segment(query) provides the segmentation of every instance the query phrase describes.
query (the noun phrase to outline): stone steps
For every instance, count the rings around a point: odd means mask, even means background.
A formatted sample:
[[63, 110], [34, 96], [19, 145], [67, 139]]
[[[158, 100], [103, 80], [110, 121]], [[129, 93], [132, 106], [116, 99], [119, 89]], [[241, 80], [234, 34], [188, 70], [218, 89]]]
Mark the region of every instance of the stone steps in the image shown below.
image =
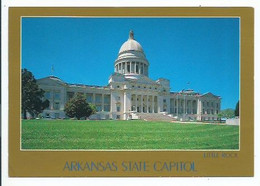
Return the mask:
[[136, 114], [139, 118], [139, 119], [143, 120], [152, 121], [167, 121], [171, 122], [172, 121], [176, 121], [176, 119], [167, 115], [162, 114], [158, 113], [136, 113]]

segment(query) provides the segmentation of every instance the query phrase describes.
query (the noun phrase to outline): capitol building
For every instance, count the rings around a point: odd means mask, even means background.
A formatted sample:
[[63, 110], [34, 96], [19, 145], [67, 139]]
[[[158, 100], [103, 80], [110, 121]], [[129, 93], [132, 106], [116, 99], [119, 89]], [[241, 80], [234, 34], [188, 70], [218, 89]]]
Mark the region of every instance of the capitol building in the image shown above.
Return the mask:
[[162, 78], [155, 80], [149, 79], [149, 62], [141, 45], [135, 40], [133, 31], [130, 31], [128, 40], [123, 43], [119, 51], [118, 56], [114, 63], [114, 73], [109, 77], [108, 86], [96, 86], [77, 84], [70, 84], [63, 81], [57, 77], [51, 76], [37, 80], [38, 86], [45, 91], [45, 98], [50, 101], [49, 107], [43, 111], [42, 116], [48, 118], [66, 118], [64, 108], [67, 101], [73, 97], [75, 93], [83, 93], [86, 97], [86, 101], [95, 105], [97, 109], [97, 113], [91, 116], [91, 119], [118, 119], [122, 120], [135, 119], [165, 119], [185, 121], [208, 121], [217, 120], [221, 105], [221, 98], [209, 92], [204, 94], [201, 94], [190, 89], [177, 92], [170, 92], [170, 80]]

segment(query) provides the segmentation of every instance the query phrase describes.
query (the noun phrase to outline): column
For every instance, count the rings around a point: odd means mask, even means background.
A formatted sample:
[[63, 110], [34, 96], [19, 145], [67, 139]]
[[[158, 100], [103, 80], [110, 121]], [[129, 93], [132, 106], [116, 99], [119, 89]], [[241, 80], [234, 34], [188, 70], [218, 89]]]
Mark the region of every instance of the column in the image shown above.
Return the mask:
[[154, 95], [152, 95], [152, 113], [154, 113]]
[[141, 93], [141, 114], [143, 111], [143, 95]]
[[135, 94], [135, 110], [137, 113], [137, 94]]
[[178, 118], [178, 114], [179, 110], [178, 109], [179, 105], [178, 94], [177, 97], [177, 101], [176, 99], [177, 103], [177, 104], [176, 108], [177, 106], [176, 112]]
[[193, 104], [194, 100], [191, 100], [191, 114], [194, 114], [193, 110], [194, 108], [193, 109]]
[[182, 113], [186, 114], [186, 105], [185, 94], [184, 96], [184, 112]]
[[146, 95], [146, 101], [147, 105], [146, 103], [146, 108], [147, 114], [149, 110], [148, 109], [148, 95]]
[[127, 120], [127, 113], [126, 115], [127, 109], [127, 94], [128, 93], [124, 92], [123, 102], [124, 100], [123, 104], [124, 102], [123, 114], [124, 112], [123, 118], [124, 116], [124, 120]]
[[102, 111], [104, 111], [104, 94], [102, 94]]
[[134, 62], [134, 73], [136, 73], [136, 68], [137, 64], [138, 63]]
[[95, 93], [93, 93], [93, 99], [92, 102], [94, 106], [95, 104]]
[[201, 111], [202, 113], [201, 104], [201, 100], [198, 99], [197, 102], [197, 120], [201, 121]]

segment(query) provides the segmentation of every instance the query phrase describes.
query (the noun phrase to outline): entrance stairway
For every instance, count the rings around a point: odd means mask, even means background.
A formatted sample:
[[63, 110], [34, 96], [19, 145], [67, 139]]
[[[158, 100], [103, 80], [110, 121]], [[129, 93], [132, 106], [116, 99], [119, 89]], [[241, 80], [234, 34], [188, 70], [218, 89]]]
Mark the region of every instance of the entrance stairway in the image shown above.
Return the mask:
[[135, 115], [136, 115], [140, 118], [138, 119], [149, 121], [166, 121], [170, 122], [172, 121], [176, 121], [176, 119], [170, 116], [159, 113], [135, 113]]

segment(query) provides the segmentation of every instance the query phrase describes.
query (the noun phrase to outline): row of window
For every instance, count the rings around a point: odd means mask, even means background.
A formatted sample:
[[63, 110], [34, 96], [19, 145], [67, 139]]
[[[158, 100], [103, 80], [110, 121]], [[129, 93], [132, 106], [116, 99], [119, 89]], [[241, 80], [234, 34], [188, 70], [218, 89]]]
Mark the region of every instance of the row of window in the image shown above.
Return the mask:
[[[202, 115], [203, 114], [214, 114], [214, 110], [212, 108], [211, 110], [209, 109], [205, 110], [207, 109], [203, 109]], [[215, 114], [218, 114], [219, 112], [217, 109]]]
[[[53, 107], [54, 110], [60, 110], [60, 103], [58, 102], [54, 102]], [[110, 112], [110, 105], [104, 105], [104, 111]], [[101, 111], [102, 111], [102, 105], [96, 105], [96, 108], [98, 112]], [[50, 104], [49, 107], [45, 109], [49, 109], [48, 110], [50, 109]]]
[[[86, 100], [88, 103], [92, 103], [94, 99], [94, 98], [93, 94], [86, 94]], [[95, 94], [95, 103], [102, 103], [102, 94]], [[108, 96], [109, 95], [104, 95], [104, 104], [110, 104], [110, 95]], [[68, 100], [72, 98], [74, 96], [74, 92], [67, 92], [67, 94]]]
[[[53, 105], [53, 109], [56, 110], [60, 110], [60, 103], [58, 102], [54, 102]], [[51, 109], [51, 104], [48, 105], [50, 106], [45, 109], [49, 110]]]
[[204, 121], [213, 121], [218, 119], [214, 117], [213, 117], [202, 117], [201, 120]]
[[[214, 102], [203, 102], [203, 107], [208, 106], [206, 107], [211, 107], [209, 106], [214, 107]], [[217, 102], [216, 104], [216, 108], [218, 108], [219, 104]]]
[[[146, 89], [147, 87], [146, 86], [142, 86], [142, 88]], [[132, 85], [132, 88], [134, 88], [137, 86], [134, 85]], [[157, 87], [154, 87], [154, 90], [157, 90]], [[139, 87], [138, 85], [137, 88], [141, 88], [140, 84]], [[153, 89], [150, 85], [149, 89]], [[166, 90], [165, 89], [165, 91], [166, 91]]]
[[[182, 108], [176, 109], [178, 108], [170, 108], [170, 113], [179, 114], [183, 114], [184, 113], [184, 109]], [[197, 113], [197, 109], [187, 109], [185, 114], [196, 114]]]
[[[150, 98], [148, 98], [149, 103], [151, 101], [153, 100]], [[131, 101], [134, 101], [134, 98], [132, 96]], [[154, 101], [155, 103], [157, 100], [155, 96]], [[145, 100], [147, 99], [143, 98], [143, 102], [147, 101]], [[141, 99], [137, 98], [135, 99], [138, 101]]]
[[[51, 98], [51, 92], [49, 91], [45, 91], [44, 95], [45, 99], [46, 99], [50, 100]], [[54, 100], [60, 100], [60, 92], [54, 92], [53, 96]]]

